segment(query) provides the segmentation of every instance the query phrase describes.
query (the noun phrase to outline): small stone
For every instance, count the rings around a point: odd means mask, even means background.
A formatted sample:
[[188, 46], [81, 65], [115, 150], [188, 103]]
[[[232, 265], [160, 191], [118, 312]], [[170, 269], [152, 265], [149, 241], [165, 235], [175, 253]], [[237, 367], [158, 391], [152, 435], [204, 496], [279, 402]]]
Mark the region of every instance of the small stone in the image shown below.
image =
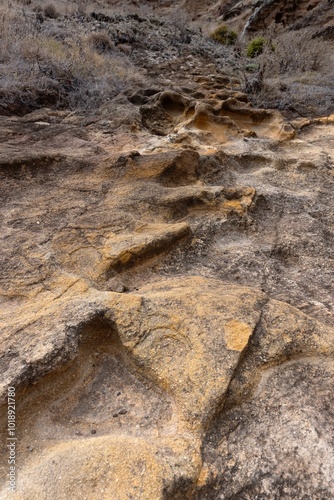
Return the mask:
[[112, 416], [115, 418], [118, 417], [118, 413], [114, 413]]
[[119, 396], [122, 394], [119, 390], [116, 395]]
[[118, 415], [123, 415], [127, 413], [127, 410], [124, 408], [122, 409], [118, 412], [120, 414]]
[[110, 280], [109, 280], [107, 284], [108, 290], [111, 291], [118, 293], [124, 293], [126, 290], [126, 288], [122, 282], [115, 278], [114, 278]]
[[91, 434], [96, 434], [97, 430], [96, 432], [96, 429], [92, 429], [91, 432]]
[[82, 436], [82, 433], [80, 431], [76, 431], [75, 434], [75, 435]]

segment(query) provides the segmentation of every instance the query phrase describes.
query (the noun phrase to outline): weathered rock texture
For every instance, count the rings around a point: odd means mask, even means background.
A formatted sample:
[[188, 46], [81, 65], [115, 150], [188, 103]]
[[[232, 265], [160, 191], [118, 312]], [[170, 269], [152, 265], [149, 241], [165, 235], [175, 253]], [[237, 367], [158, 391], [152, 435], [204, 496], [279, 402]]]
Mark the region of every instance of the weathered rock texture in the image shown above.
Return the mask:
[[272, 23], [291, 28], [299, 28], [307, 26], [322, 28], [333, 25], [333, 6], [331, 0], [289, 0], [285, 1], [275, 0], [262, 0], [258, 1], [248, 0], [243, 1], [233, 0], [220, 2], [219, 12], [223, 21], [228, 21], [240, 25], [242, 23], [246, 32], [255, 32], [259, 30], [267, 28]]
[[[333, 205], [334, 117], [287, 122], [278, 111], [254, 109], [234, 83], [213, 68], [194, 70], [194, 59], [189, 58], [188, 74], [179, 78], [178, 85], [136, 90], [108, 105], [92, 122], [72, 112], [43, 109], [21, 117], [0, 118], [1, 246], [1, 302], [0, 323], [1, 423], [0, 498], [26, 500], [84, 498], [89, 499], [318, 499], [333, 498], [333, 357], [334, 353], [333, 308]], [[6, 432], [6, 396], [9, 385], [17, 388], [17, 492], [8, 491]]]
[[[96, 124], [83, 130], [66, 123], [67, 114], [45, 112], [42, 123], [25, 119], [3, 119], [2, 131], [7, 140], [2, 149], [2, 333], [1, 338], [3, 395], [10, 384], [18, 389], [17, 425], [20, 430], [19, 486], [14, 498], [68, 498], [76, 494], [88, 498], [195, 498], [240, 497], [291, 498], [294, 491], [318, 499], [333, 495], [330, 471], [332, 466], [330, 392], [334, 343], [331, 302], [331, 205], [332, 125], [330, 120], [293, 124], [298, 136], [287, 135], [288, 142], [266, 138], [272, 122], [262, 123], [263, 137], [240, 138], [238, 123], [248, 116], [234, 110], [233, 133], [223, 147], [219, 145], [214, 130], [203, 135], [191, 121], [188, 146], [150, 135], [134, 136], [131, 150], [117, 156], [118, 147], [101, 138]], [[165, 111], [159, 122], [162, 127], [175, 102], [187, 99], [172, 93], [164, 94], [152, 103], [152, 119], [156, 105]], [[8, 498], [4, 463], [2, 498]], [[125, 139], [123, 130], [118, 137], [120, 146]], [[184, 135], [175, 128], [173, 136]]]

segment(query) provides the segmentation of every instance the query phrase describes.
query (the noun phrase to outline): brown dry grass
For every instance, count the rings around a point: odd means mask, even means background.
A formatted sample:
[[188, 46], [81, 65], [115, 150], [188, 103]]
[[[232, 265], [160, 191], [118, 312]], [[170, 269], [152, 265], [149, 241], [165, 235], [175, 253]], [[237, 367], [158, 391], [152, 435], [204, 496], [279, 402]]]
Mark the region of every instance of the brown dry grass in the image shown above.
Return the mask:
[[[242, 67], [253, 67], [254, 73], [244, 72], [245, 91], [251, 94], [253, 102], [256, 106], [278, 108], [282, 110], [290, 110], [302, 115], [315, 114], [328, 114], [334, 107], [334, 61], [332, 55], [332, 44], [319, 38], [313, 38], [314, 33], [312, 29], [306, 29], [281, 33], [275, 33], [271, 28], [261, 35], [268, 41], [262, 54], [254, 59], [244, 59]], [[245, 51], [246, 40], [244, 46], [239, 47], [241, 51]]]
[[112, 42], [108, 33], [104, 31], [98, 31], [100, 32], [95, 32], [90, 34], [87, 38], [87, 41], [89, 45], [100, 53], [104, 53], [109, 51], [113, 49], [114, 45]]
[[69, 27], [70, 32], [60, 35], [57, 26], [52, 30], [43, 31], [36, 15], [23, 9], [19, 9], [16, 3], [5, 1], [0, 7], [0, 109], [3, 114], [16, 113], [24, 113], [40, 106], [66, 107], [92, 110], [113, 97], [128, 86], [139, 82], [141, 78], [138, 70], [133, 67], [128, 59], [112, 51], [98, 50], [80, 29], [76, 31], [74, 26]]

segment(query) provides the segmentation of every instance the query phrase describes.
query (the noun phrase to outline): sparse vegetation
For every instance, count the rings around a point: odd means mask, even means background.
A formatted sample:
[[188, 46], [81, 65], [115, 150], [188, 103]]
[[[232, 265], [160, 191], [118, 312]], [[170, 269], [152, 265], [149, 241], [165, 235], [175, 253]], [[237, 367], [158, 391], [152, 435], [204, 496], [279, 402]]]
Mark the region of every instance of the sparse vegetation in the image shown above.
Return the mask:
[[254, 105], [284, 109], [295, 107], [296, 102], [300, 102], [299, 110], [310, 101], [316, 110], [316, 102], [321, 103], [321, 111], [333, 106], [333, 57], [329, 43], [318, 37], [307, 27], [298, 31], [285, 31], [280, 35], [277, 28], [265, 31], [252, 40], [247, 42], [227, 25], [220, 26], [209, 35], [212, 26], [199, 19], [195, 24], [183, 10], [173, 8], [162, 13], [152, 6], [142, 5], [122, 9], [114, 3], [101, 0], [98, 4], [91, 0], [73, 0], [66, 2], [42, 0], [3, 0], [0, 6], [0, 112], [5, 113], [24, 113], [39, 106], [67, 107], [92, 110], [127, 89], [136, 87], [137, 83], [144, 82], [143, 73], [155, 74], [155, 68], [161, 64], [173, 67], [173, 71], [178, 71], [178, 60], [182, 61], [201, 58], [209, 65], [214, 65], [220, 72], [237, 81], [240, 76], [244, 78], [243, 90], [250, 95]]
[[108, 50], [113, 46], [110, 39], [104, 32], [93, 34], [89, 39], [80, 32], [62, 35], [57, 31], [43, 31], [36, 15], [5, 5], [0, 7], [0, 109], [3, 114], [17, 113], [21, 114], [41, 106], [49, 106], [53, 107], [92, 110], [107, 100], [112, 98], [129, 85], [133, 85], [141, 81], [140, 72], [121, 54]]
[[308, 29], [296, 32], [292, 31], [279, 35], [269, 31], [251, 42], [247, 47], [247, 56], [252, 57], [256, 55], [256, 66], [250, 66], [249, 59], [245, 61], [244, 90], [252, 95], [253, 103], [258, 106], [294, 110], [301, 114], [316, 113], [317, 107], [319, 113], [326, 113], [328, 109], [334, 106], [333, 91], [333, 79], [334, 65], [330, 43], [317, 38], [312, 38], [312, 31]]
[[234, 45], [237, 39], [237, 34], [234, 30], [230, 30], [226, 25], [222, 25], [215, 29], [211, 36], [212, 39], [224, 45]]

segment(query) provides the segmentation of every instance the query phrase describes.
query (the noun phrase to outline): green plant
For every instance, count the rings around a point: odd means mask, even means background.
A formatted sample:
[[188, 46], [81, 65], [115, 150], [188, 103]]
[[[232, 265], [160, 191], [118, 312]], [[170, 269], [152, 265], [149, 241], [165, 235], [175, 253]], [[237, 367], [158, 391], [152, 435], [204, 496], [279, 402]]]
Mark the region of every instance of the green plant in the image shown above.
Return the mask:
[[264, 48], [267, 43], [266, 39], [264, 37], [260, 36], [251, 40], [247, 47], [247, 56], [251, 58], [253, 58], [259, 55], [263, 52]]
[[222, 25], [215, 29], [215, 31], [210, 35], [212, 39], [222, 44], [227, 45], [234, 45], [236, 41], [238, 35], [237, 34], [234, 30], [230, 30], [226, 25]]
[[248, 72], [254, 73], [254, 72], [258, 71], [259, 67], [259, 64], [255, 63], [249, 63], [245, 65], [245, 70]]

